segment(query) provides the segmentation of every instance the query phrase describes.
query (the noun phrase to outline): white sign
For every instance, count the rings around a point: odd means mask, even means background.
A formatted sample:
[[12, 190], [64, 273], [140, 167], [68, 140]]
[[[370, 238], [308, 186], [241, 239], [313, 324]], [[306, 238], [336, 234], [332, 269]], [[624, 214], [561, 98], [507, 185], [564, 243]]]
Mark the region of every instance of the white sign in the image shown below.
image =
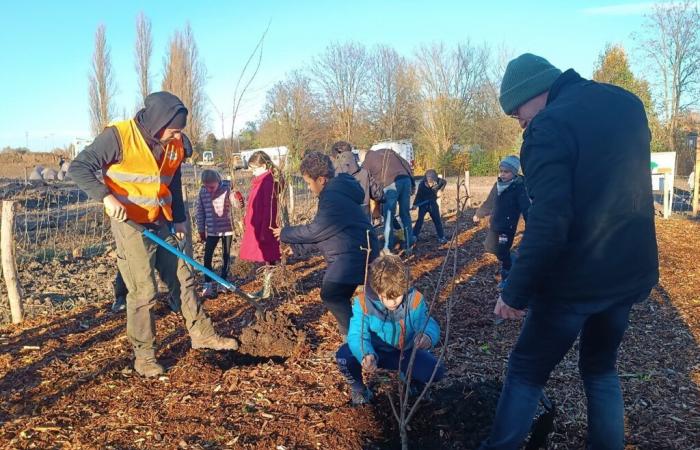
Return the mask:
[[662, 191], [664, 218], [668, 218], [671, 214], [673, 198], [676, 160], [676, 152], [652, 152], [651, 157], [652, 188], [655, 191]]

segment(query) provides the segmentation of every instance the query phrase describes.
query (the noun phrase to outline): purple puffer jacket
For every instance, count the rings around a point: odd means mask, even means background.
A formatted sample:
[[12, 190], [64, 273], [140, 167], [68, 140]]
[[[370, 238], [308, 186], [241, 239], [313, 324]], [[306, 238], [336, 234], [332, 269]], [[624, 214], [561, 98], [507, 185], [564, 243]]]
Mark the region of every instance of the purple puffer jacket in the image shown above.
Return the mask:
[[229, 181], [222, 181], [217, 189], [211, 194], [203, 185], [197, 198], [196, 209], [196, 224], [198, 232], [204, 232], [209, 236], [219, 236], [233, 233], [233, 228], [231, 216], [231, 206], [234, 205], [234, 201]]

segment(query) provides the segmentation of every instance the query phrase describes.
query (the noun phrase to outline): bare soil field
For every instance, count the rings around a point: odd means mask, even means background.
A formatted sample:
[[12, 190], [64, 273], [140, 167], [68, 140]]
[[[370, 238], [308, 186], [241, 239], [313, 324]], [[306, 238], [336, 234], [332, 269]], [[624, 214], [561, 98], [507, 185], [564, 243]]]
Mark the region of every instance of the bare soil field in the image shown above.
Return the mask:
[[45, 168], [52, 167], [58, 170], [59, 156], [51, 153], [31, 152], [24, 154], [13, 152], [0, 153], [0, 178], [15, 179], [24, 179], [26, 170], [28, 176], [37, 165], [41, 165]]
[[[125, 335], [125, 316], [109, 312], [113, 262], [108, 254], [96, 259], [32, 266], [20, 275], [32, 283], [33, 297], [41, 303], [59, 289], [69, 298], [85, 297], [69, 310], [38, 315], [20, 326], [0, 326], [0, 448], [163, 448], [392, 449], [398, 446], [398, 433], [386, 395], [395, 389], [393, 378], [386, 373], [376, 379], [377, 400], [370, 406], [351, 408], [345, 383], [336, 368], [333, 355], [341, 341], [332, 318], [319, 301], [319, 287], [324, 265], [319, 257], [289, 263], [295, 279], [295, 292], [272, 299], [264, 307], [285, 323], [270, 324], [270, 328], [290, 330], [285, 339], [294, 343], [292, 351], [265, 351], [251, 338], [251, 347], [228, 353], [192, 350], [180, 317], [161, 304], [156, 311], [159, 355], [168, 369], [167, 376], [155, 380], [139, 378], [131, 369], [131, 349]], [[625, 397], [627, 442], [630, 449], [700, 449], [700, 270], [695, 257], [700, 250], [700, 223], [687, 220], [657, 221], [661, 263], [661, 281], [649, 300], [634, 307], [629, 331], [621, 348], [619, 366]], [[483, 252], [484, 227], [463, 223], [458, 231], [458, 269], [446, 364], [449, 376], [434, 387], [431, 401], [424, 403], [410, 425], [411, 449], [471, 449], [486, 436], [491, 423], [509, 350], [518, 334], [519, 322], [494, 323], [491, 312], [497, 292], [496, 260]], [[582, 449], [585, 437], [585, 400], [577, 371], [576, 346], [554, 372], [546, 391], [558, 408], [551, 449]], [[221, 333], [239, 337], [255, 321], [253, 308], [232, 295], [222, 294], [204, 304]], [[416, 284], [430, 293], [446, 250], [431, 237], [424, 240], [410, 261]], [[439, 295], [436, 317], [443, 327], [446, 290]], [[243, 288], [251, 292], [261, 287], [253, 278], [245, 278]], [[453, 219], [447, 223], [448, 231], [456, 225]], [[432, 234], [432, 226], [427, 223], [425, 233]], [[265, 323], [252, 326], [264, 330]]]

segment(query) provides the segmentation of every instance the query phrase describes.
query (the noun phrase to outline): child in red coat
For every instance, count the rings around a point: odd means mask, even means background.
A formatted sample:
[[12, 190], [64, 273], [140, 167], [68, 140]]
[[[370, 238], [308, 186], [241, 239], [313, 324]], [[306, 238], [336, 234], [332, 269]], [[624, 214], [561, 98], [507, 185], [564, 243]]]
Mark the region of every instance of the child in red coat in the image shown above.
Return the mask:
[[[244, 231], [240, 249], [239, 257], [244, 260], [271, 265], [277, 263], [281, 257], [279, 240], [272, 234], [271, 228], [278, 228], [278, 199], [281, 189], [278, 169], [266, 153], [259, 151], [252, 154], [248, 161], [248, 165], [254, 176], [248, 198], [244, 222]], [[263, 282], [262, 298], [268, 298], [271, 294], [271, 283], [270, 272], [266, 272]]]

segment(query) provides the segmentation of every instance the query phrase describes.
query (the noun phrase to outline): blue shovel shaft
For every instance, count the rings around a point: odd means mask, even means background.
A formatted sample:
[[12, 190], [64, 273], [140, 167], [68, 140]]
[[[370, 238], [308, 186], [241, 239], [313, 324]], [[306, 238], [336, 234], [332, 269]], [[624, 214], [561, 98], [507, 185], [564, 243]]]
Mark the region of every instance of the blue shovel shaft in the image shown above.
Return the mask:
[[240, 290], [237, 286], [221, 277], [169, 243], [161, 238], [156, 234], [139, 224], [128, 219], [127, 223], [146, 237], [195, 268], [232, 292], [241, 296], [253, 305], [257, 310], [261, 307], [251, 298], [252, 296]]

